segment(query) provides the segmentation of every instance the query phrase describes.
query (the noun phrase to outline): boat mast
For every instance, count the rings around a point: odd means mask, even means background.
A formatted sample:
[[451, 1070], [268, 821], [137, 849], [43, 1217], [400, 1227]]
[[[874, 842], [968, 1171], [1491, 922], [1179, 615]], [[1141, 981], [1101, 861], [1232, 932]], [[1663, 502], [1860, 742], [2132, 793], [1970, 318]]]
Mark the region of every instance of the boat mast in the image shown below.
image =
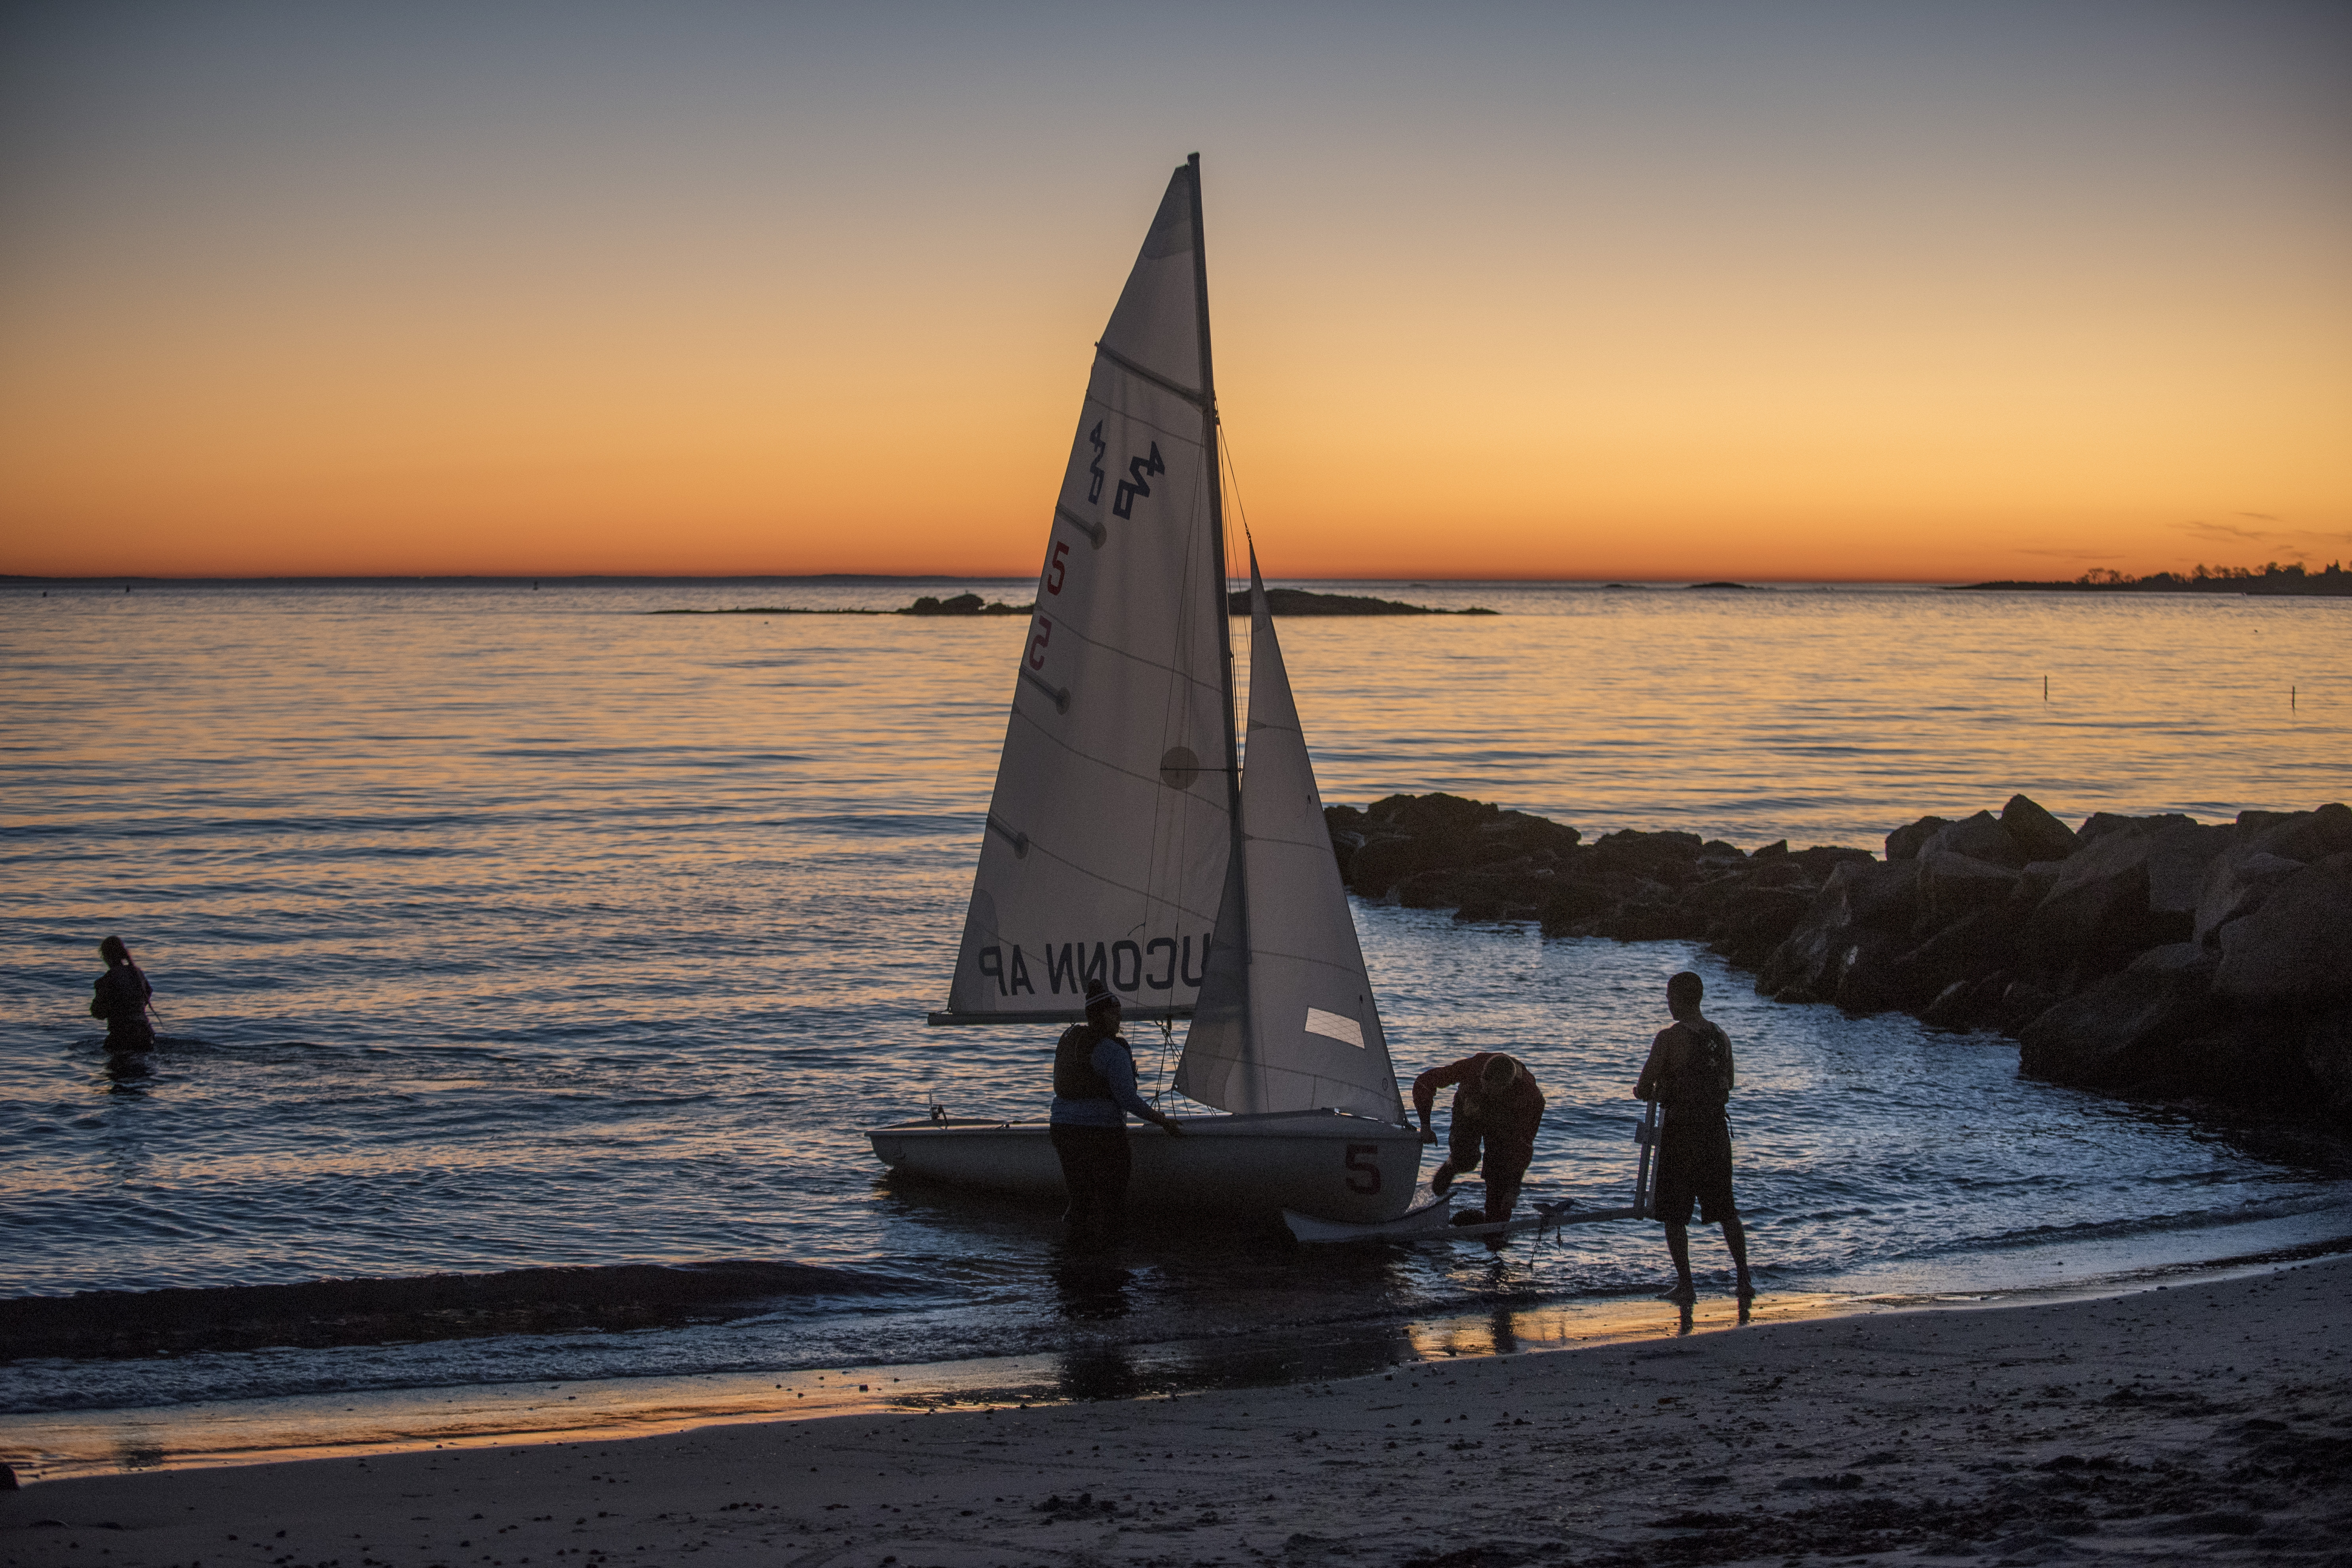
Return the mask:
[[1242, 1006], [1244, 1039], [1253, 1038], [1253, 1003], [1247, 972], [1251, 950], [1240, 767], [1222, 495], [1222, 463], [1213, 377], [1205, 245], [1199, 153], [1189, 155], [1190, 184], [1202, 400], [1203, 443], [1211, 462], [1209, 501], [1214, 574], [1212, 584], [1220, 657], [1229, 822], [1229, 887], [1235, 892], [1236, 935], [1243, 966]]

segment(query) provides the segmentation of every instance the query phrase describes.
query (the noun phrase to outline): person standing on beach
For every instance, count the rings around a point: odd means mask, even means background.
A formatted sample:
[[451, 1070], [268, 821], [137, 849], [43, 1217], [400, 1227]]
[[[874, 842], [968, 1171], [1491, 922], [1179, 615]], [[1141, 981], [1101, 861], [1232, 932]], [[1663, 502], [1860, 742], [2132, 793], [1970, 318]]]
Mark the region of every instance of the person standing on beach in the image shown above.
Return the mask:
[[1664, 1113], [1658, 1151], [1652, 1212], [1663, 1224], [1678, 1281], [1664, 1298], [1687, 1307], [1696, 1300], [1688, 1252], [1687, 1228], [1692, 1203], [1697, 1202], [1701, 1224], [1719, 1224], [1736, 1269], [1736, 1293], [1742, 1302], [1754, 1298], [1743, 1226], [1734, 1203], [1727, 1105], [1735, 1080], [1731, 1045], [1723, 1030], [1700, 1014], [1704, 982], [1695, 972], [1672, 975], [1667, 985], [1667, 1005], [1675, 1022], [1656, 1036], [1633, 1094], [1638, 1099], [1657, 1103]]
[[89, 1014], [108, 1022], [107, 1049], [115, 1052], [139, 1052], [153, 1049], [156, 1038], [147, 1013], [153, 988], [131, 957], [126, 944], [119, 935], [109, 935], [98, 946], [109, 968], [95, 983]]
[[1129, 1112], [1160, 1126], [1171, 1136], [1181, 1134], [1177, 1123], [1139, 1097], [1131, 1051], [1120, 1034], [1120, 1004], [1118, 995], [1097, 977], [1087, 982], [1086, 1020], [1065, 1030], [1055, 1048], [1050, 1138], [1061, 1164], [1069, 1200], [1065, 1220], [1070, 1243], [1080, 1251], [1102, 1251], [1117, 1242], [1123, 1222], [1132, 1166], [1125, 1120]]
[[1430, 1121], [1436, 1090], [1449, 1085], [1457, 1086], [1448, 1135], [1448, 1155], [1431, 1177], [1431, 1192], [1442, 1197], [1456, 1177], [1476, 1172], [1485, 1155], [1485, 1217], [1492, 1223], [1508, 1219], [1527, 1171], [1546, 1101], [1530, 1074], [1508, 1054], [1481, 1052], [1420, 1074], [1412, 1091], [1424, 1144], [1436, 1142]]

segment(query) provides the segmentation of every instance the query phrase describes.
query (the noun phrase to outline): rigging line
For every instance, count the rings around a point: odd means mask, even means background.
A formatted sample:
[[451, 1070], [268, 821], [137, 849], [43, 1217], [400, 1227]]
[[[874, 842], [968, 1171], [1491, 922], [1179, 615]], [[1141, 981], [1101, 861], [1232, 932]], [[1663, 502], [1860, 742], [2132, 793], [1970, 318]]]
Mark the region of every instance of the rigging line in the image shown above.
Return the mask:
[[[1241, 525], [1243, 552], [1236, 562], [1234, 574], [1242, 575], [1240, 567], [1254, 559], [1255, 540], [1247, 521], [1245, 504], [1242, 496], [1237, 466], [1232, 454], [1230, 438], [1221, 415], [1217, 422], [1217, 441], [1221, 485], [1230, 474], [1234, 510]], [[1253, 662], [1255, 655], [1254, 640], [1255, 626], [1254, 614], [1243, 617], [1249, 627], [1247, 645]], [[1242, 704], [1236, 710], [1242, 711], [1245, 734], [1252, 717]]]
[[[1254, 543], [1242, 506], [1237, 479], [1232, 487], [1233, 500], [1242, 524], [1243, 542], [1236, 542], [1229, 531], [1225, 540], [1227, 558], [1219, 562], [1222, 575], [1218, 600], [1220, 610], [1230, 613], [1231, 583], [1237, 576], [1243, 577], [1246, 595], [1246, 574], [1241, 570]], [[1238, 657], [1227, 676], [1234, 689], [1234, 712], [1246, 736], [1248, 719], [1247, 689], [1241, 679], [1244, 659]], [[1221, 413], [1216, 418], [1214, 428], [1218, 468], [1217, 479], [1222, 491], [1231, 468], [1230, 442]], [[1255, 661], [1254, 622], [1246, 612], [1239, 617], [1243, 626], [1241, 647], [1248, 660]]]
[[1155, 1104], [1169, 1091], [1166, 1077], [1167, 1058], [1173, 1043], [1173, 1014], [1160, 1019], [1162, 1037], [1159, 1057], [1155, 1068], [1155, 1088], [1151, 1098]]
[[1231, 443], [1221, 416], [1219, 423], [1219, 452], [1223, 469], [1231, 475], [1233, 498], [1235, 510], [1241, 521], [1244, 535], [1254, 547], [1254, 540], [1247, 524], [1245, 504], [1243, 498], [1237, 463], [1231, 449]]

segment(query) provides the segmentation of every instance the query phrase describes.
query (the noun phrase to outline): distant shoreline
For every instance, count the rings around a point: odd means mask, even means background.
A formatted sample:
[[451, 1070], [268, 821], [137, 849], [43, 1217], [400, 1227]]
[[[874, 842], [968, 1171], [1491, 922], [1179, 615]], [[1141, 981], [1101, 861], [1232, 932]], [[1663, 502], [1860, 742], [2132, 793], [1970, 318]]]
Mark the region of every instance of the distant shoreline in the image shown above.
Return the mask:
[[2007, 580], [1950, 585], [1948, 592], [2006, 591], [2100, 594], [2136, 593], [2226, 595], [2262, 596], [2352, 596], [2352, 575], [2332, 564], [2323, 572], [2308, 573], [2299, 566], [2283, 569], [2273, 566], [2258, 574], [2252, 572], [2184, 575], [2161, 572], [2144, 578], [2116, 574], [2053, 581]]
[[[1034, 612], [1036, 605], [983, 601], [978, 594], [967, 593], [944, 600], [926, 595], [903, 607], [892, 609], [842, 607], [757, 606], [709, 608], [672, 607], [643, 612], [654, 616], [819, 615], [882, 616], [961, 618], [1027, 615]], [[1292, 588], [1267, 589], [1269, 612], [1279, 616], [1493, 616], [1496, 612], [1478, 605], [1451, 610], [1367, 596], [1328, 594]], [[1236, 616], [1249, 614], [1248, 594], [1231, 594], [1228, 610]]]
[[[1305, 578], [1328, 584], [1442, 590], [1552, 588], [1602, 593], [1858, 591], [2193, 594], [2270, 597], [2352, 597], [2352, 573], [2333, 569], [2306, 573], [2299, 569], [2200, 577], [2168, 573], [2096, 580], [1996, 580], [1970, 583], [1900, 579], [1634, 580], [1591, 578]], [[1026, 575], [987, 576], [928, 574], [553, 575], [390, 574], [369, 576], [137, 575], [68, 576], [0, 573], [0, 590], [121, 593], [126, 588], [373, 589], [412, 588], [554, 590], [572, 589], [754, 586], [829, 588], [999, 587], [1033, 581]], [[890, 610], [791, 610], [774, 606], [760, 613], [898, 613]], [[1412, 606], [1422, 613], [1466, 614], [1474, 611]], [[1272, 588], [1273, 595], [1314, 591]]]

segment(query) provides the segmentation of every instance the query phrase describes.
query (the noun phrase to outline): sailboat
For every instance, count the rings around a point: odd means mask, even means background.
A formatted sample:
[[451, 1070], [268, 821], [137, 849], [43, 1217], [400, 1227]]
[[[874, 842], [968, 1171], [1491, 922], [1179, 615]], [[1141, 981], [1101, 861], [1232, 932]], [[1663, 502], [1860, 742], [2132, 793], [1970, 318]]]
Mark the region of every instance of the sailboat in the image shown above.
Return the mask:
[[[947, 1003], [930, 1025], [1047, 1027], [1081, 1021], [1087, 981], [1097, 977], [1119, 994], [1129, 1023], [1187, 1024], [1173, 1089], [1221, 1115], [1181, 1115], [1181, 1137], [1130, 1127], [1135, 1205], [1245, 1214], [1289, 1211], [1337, 1223], [1384, 1223], [1406, 1212], [1418, 1182], [1421, 1138], [1407, 1123], [1253, 548], [1246, 763], [1237, 733], [1198, 154], [1173, 174], [1099, 342], [1051, 525]], [[1060, 1197], [1064, 1185], [1046, 1122], [955, 1118], [936, 1107], [929, 1119], [867, 1130], [876, 1154], [893, 1173], [1028, 1196]], [[1050, 1037], [1040, 1037], [1040, 1087], [1051, 1064]]]

